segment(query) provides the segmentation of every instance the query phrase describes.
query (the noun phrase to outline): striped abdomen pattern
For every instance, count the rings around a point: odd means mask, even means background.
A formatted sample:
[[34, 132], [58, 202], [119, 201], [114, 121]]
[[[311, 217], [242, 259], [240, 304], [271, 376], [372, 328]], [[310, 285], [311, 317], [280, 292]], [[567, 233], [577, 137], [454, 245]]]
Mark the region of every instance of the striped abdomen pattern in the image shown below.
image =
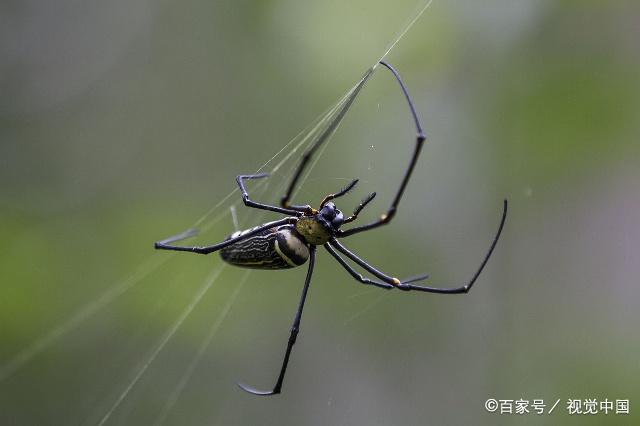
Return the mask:
[[[304, 264], [309, 256], [309, 248], [295, 230], [293, 225], [285, 225], [272, 228], [219, 250], [223, 260], [233, 265], [247, 268], [264, 269], [283, 269], [292, 268]], [[252, 229], [236, 232], [226, 239], [235, 238], [252, 231]]]

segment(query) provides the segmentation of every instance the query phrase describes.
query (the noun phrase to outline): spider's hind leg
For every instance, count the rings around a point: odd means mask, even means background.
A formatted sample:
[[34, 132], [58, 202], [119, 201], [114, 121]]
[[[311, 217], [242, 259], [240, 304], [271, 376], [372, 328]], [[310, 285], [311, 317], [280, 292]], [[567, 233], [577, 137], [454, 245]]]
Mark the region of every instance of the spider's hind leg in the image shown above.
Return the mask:
[[198, 229], [189, 229], [179, 234], [172, 236], [157, 242], [153, 245], [156, 249], [160, 248], [165, 247], [174, 242], [189, 238], [198, 235]]
[[279, 220], [263, 224], [252, 229], [233, 238], [229, 238], [219, 243], [206, 246], [180, 246], [172, 245], [172, 243], [192, 236], [196, 235], [197, 231], [193, 230], [189, 230], [182, 233], [157, 242], [153, 245], [155, 249], [164, 250], [192, 252], [205, 255], [219, 250], [225, 247], [252, 237], [268, 229], [287, 224], [293, 224], [297, 222], [297, 217], [286, 217]]
[[273, 389], [268, 391], [261, 391], [243, 384], [238, 383], [238, 386], [245, 391], [255, 395], [264, 396], [279, 394], [282, 388], [285, 375], [292, 350], [297, 338], [300, 328], [301, 318], [313, 272], [315, 263], [316, 251], [316, 246], [311, 245], [310, 250], [309, 265], [299, 304], [295, 315], [293, 323], [290, 329], [290, 334], [278, 378]]

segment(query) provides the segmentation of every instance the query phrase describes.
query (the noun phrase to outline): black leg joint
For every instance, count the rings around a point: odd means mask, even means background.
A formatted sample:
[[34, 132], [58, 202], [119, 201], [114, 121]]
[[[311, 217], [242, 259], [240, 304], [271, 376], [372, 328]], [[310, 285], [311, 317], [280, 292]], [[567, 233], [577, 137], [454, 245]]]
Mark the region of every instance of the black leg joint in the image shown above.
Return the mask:
[[395, 216], [397, 209], [395, 206], [392, 206], [386, 213], [382, 215], [381, 220], [383, 223], [387, 223], [391, 221], [391, 219]]
[[289, 344], [291, 345], [295, 344], [297, 337], [297, 336], [299, 332], [299, 328], [293, 328], [292, 327], [291, 332], [289, 339]]

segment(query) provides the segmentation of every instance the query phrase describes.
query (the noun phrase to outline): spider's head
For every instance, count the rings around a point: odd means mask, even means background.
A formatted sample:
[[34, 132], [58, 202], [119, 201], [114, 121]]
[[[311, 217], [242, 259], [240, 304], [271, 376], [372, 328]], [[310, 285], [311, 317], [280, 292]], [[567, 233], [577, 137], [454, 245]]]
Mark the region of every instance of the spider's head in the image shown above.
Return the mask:
[[335, 204], [331, 202], [328, 202], [322, 206], [318, 214], [319, 218], [323, 219], [333, 230], [338, 230], [344, 221], [344, 217], [342, 212], [336, 208]]
[[336, 208], [334, 203], [326, 202], [321, 207], [319, 211], [315, 211], [311, 214], [300, 216], [295, 225], [295, 229], [304, 239], [308, 244], [319, 245], [323, 245], [336, 235], [334, 234], [344, 222], [343, 214]]

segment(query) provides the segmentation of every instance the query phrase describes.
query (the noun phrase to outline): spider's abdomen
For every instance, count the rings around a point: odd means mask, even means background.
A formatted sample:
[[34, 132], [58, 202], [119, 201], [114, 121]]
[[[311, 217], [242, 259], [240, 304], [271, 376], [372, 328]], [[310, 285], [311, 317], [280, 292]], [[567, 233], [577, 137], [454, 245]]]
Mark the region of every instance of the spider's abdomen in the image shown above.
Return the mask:
[[[226, 247], [220, 250], [220, 256], [225, 262], [241, 267], [259, 269], [283, 269], [292, 268], [304, 264], [309, 256], [309, 248], [295, 231], [293, 225], [285, 225], [268, 229], [260, 233]], [[256, 228], [236, 232], [226, 239], [235, 238], [253, 230]]]

